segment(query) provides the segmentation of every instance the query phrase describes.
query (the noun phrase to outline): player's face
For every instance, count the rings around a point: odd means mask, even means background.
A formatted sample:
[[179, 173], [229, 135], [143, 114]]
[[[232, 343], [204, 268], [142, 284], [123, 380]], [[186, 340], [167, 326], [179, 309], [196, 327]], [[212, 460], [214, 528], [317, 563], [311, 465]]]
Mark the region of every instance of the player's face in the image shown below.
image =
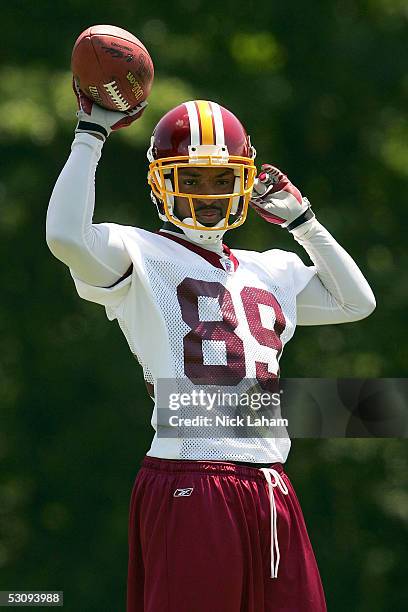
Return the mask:
[[[230, 168], [194, 168], [180, 168], [178, 173], [179, 179], [179, 191], [188, 194], [212, 195], [231, 194], [234, 190], [234, 171]], [[193, 203], [197, 221], [203, 225], [211, 227], [216, 224], [224, 218], [229, 204], [229, 198], [209, 198], [207, 199], [193, 198]], [[175, 214], [180, 220], [191, 216], [189, 200], [186, 198], [175, 196]]]

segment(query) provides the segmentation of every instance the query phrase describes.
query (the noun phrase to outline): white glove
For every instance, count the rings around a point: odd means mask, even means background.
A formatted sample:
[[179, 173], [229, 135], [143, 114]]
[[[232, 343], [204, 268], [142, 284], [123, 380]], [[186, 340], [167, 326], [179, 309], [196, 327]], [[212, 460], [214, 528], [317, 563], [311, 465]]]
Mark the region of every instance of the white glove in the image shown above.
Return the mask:
[[315, 216], [311, 209], [309, 200], [301, 195], [300, 191], [291, 183], [287, 176], [277, 168], [268, 164], [261, 165], [261, 172], [255, 180], [252, 194], [250, 204], [257, 214], [264, 218], [267, 222], [280, 225], [290, 231], [298, 227], [308, 220]]
[[145, 101], [130, 111], [125, 112], [113, 111], [107, 110], [98, 105], [82, 93], [73, 77], [73, 88], [78, 104], [78, 109], [77, 113], [78, 121], [75, 131], [77, 133], [85, 132], [101, 136], [104, 142], [111, 132], [128, 126], [141, 117], [148, 103]]

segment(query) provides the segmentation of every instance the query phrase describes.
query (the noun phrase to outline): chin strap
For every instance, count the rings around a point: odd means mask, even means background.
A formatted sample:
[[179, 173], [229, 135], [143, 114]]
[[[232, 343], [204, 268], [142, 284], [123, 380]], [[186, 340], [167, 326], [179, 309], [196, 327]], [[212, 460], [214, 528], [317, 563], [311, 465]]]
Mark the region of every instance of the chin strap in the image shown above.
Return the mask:
[[[205, 226], [201, 226], [198, 223], [199, 229], [186, 228], [184, 227], [180, 228], [187, 237], [194, 242], [201, 245], [218, 243], [222, 241], [224, 235], [227, 230], [226, 229], [222, 229], [225, 223], [225, 217], [216, 225], [212, 227], [216, 228], [220, 226], [219, 232], [214, 229], [208, 230]], [[183, 222], [191, 224], [195, 223], [191, 217], [183, 219]]]
[[[201, 233], [200, 230], [190, 230], [177, 226], [166, 220], [163, 224], [162, 229], [184, 236], [190, 241], [205, 247], [205, 245], [211, 246], [218, 245], [222, 245], [222, 241], [226, 230], [222, 230], [219, 232], [211, 232]], [[210, 236], [211, 240], [206, 237], [211, 234], [214, 234], [214, 236]]]

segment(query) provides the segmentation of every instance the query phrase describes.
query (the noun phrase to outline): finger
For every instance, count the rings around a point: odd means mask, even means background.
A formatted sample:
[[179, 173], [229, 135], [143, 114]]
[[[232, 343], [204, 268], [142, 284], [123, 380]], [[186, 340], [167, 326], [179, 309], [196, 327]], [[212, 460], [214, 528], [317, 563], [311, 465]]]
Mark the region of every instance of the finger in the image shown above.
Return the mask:
[[280, 225], [281, 225], [286, 222], [283, 218], [275, 214], [269, 212], [263, 208], [258, 206], [255, 202], [250, 201], [249, 203], [256, 213], [268, 222], [273, 224]]
[[78, 108], [80, 109], [79, 89], [77, 82], [74, 76], [72, 78], [72, 88], [75, 96], [77, 100]]
[[123, 127], [127, 127], [128, 126], [141, 117], [148, 104], [147, 102], [143, 102], [137, 107], [131, 111], [126, 112], [126, 114], [118, 113], [122, 118], [112, 125], [111, 128], [114, 131], [119, 129]]
[[129, 112], [131, 113], [135, 113], [139, 112], [139, 111], [144, 109], [148, 106], [148, 102], [147, 101], [143, 101], [136, 107], [131, 111]]
[[79, 94], [79, 87], [76, 79], [74, 75], [72, 77], [72, 87], [75, 94], [77, 97]]
[[257, 177], [254, 182], [254, 186], [253, 189], [256, 193], [258, 195], [264, 195], [267, 189], [267, 187], [262, 180], [258, 177]]
[[77, 100], [79, 110], [83, 110], [87, 114], [91, 114], [93, 104], [92, 100], [85, 95], [80, 89], [77, 79], [73, 75], [72, 83], [72, 87]]
[[286, 175], [278, 168], [269, 164], [265, 164], [261, 166], [262, 171], [268, 175], [269, 175], [271, 182], [276, 183], [286, 178]]
[[144, 101], [132, 110], [127, 112], [126, 115], [132, 117], [136, 117], [136, 118], [140, 117], [148, 105], [149, 104], [145, 101]]
[[264, 171], [259, 174], [258, 178], [261, 183], [268, 184], [275, 184], [279, 181], [278, 177], [273, 174]]
[[92, 111], [93, 105], [93, 104], [92, 100], [85, 95], [82, 91], [79, 91], [79, 102], [82, 110], [86, 113], [90, 115]]
[[139, 114], [131, 116], [131, 115], [124, 116], [111, 126], [111, 129], [114, 131], [124, 127], [126, 127], [130, 125], [139, 118], [140, 114], [145, 110], [143, 108], [142, 111], [139, 111]]
[[270, 164], [263, 164], [261, 167], [261, 172], [258, 177], [261, 182], [267, 184], [272, 185], [276, 185], [277, 183], [285, 178], [285, 176], [279, 169], [275, 167]]
[[278, 174], [283, 174], [283, 172], [278, 168], [270, 164], [264, 164], [260, 167], [264, 170], [269, 173]]

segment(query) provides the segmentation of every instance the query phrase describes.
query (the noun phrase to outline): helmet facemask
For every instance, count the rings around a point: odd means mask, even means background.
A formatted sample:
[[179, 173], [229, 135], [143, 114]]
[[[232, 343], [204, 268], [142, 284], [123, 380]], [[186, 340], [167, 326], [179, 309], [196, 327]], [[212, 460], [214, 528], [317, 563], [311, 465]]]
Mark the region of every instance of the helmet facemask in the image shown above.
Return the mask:
[[[149, 167], [148, 180], [161, 219], [181, 228], [186, 235], [196, 242], [207, 243], [221, 240], [225, 231], [238, 227], [245, 222], [256, 173], [256, 169], [252, 158], [240, 156], [230, 156], [226, 145], [189, 145], [188, 150], [189, 156], [179, 156], [154, 159], [150, 148], [148, 155], [150, 163]], [[179, 171], [183, 168], [190, 168], [194, 167], [204, 169], [221, 167], [232, 170], [235, 178], [232, 193], [206, 194], [184, 193], [180, 188]], [[224, 218], [214, 225], [207, 226], [197, 221], [194, 200], [229, 200]], [[175, 205], [175, 197], [183, 198], [188, 201], [191, 215], [182, 219], [176, 216]]]

